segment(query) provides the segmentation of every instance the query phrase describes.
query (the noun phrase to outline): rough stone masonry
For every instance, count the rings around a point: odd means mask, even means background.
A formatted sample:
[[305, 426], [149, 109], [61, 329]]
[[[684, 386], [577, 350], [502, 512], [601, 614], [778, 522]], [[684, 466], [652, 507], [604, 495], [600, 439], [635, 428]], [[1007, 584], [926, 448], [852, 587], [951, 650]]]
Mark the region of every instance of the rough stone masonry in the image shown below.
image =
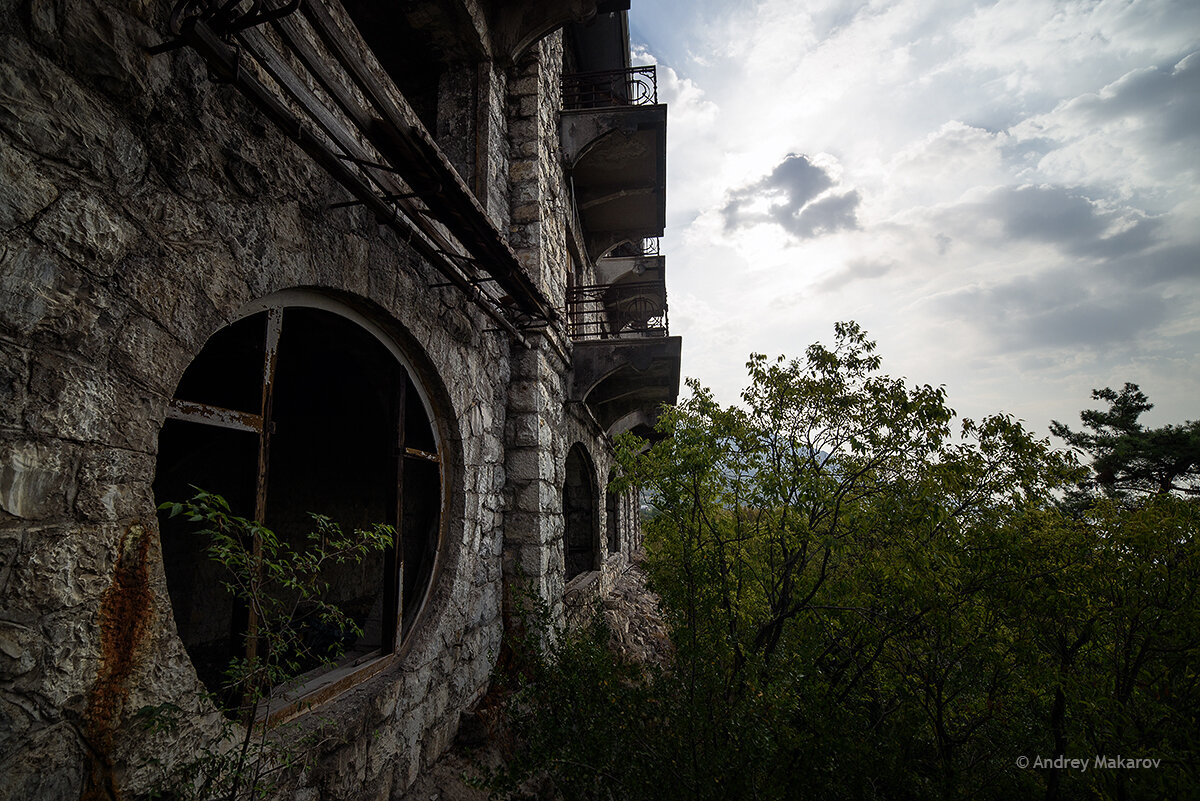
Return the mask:
[[[312, 669], [263, 724], [297, 749], [297, 767], [280, 774], [277, 798], [396, 798], [450, 745], [461, 717], [489, 686], [507, 624], [505, 600], [518, 584], [542, 595], [557, 620], [583, 595], [608, 589], [639, 542], [636, 498], [607, 492], [616, 433], [650, 430], [659, 402], [673, 401], [678, 382], [678, 338], [665, 337], [665, 291], [633, 289], [644, 240], [661, 234], [665, 116], [615, 119], [630, 101], [627, 3], [327, 0], [221, 4], [214, 1], [0, 0], [0, 799], [118, 799], [145, 796], [219, 736], [220, 667], [246, 653], [255, 618], [227, 594], [196, 537], [159, 517], [156, 508], [198, 482], [226, 495], [237, 510], [298, 541], [310, 511], [354, 525], [389, 522], [398, 530], [389, 552], [330, 574], [331, 592], [364, 630], [336, 666]], [[590, 75], [613, 111], [563, 158], [563, 73]], [[606, 351], [568, 331], [578, 288], [591, 288], [600, 320], [636, 320], [602, 327]], [[146, 731], [136, 713], [148, 707], [179, 709], [183, 720], [174, 731]], [[658, 308], [630, 317], [629, 299], [660, 296]], [[624, 148], [647, 162], [631, 172]]]

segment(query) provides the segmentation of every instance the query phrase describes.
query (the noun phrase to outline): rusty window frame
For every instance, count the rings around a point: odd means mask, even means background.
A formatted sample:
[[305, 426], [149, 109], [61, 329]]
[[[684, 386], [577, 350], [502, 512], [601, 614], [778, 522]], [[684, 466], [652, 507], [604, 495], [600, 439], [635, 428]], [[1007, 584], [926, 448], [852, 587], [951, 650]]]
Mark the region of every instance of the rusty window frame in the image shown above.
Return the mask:
[[[405, 460], [413, 459], [437, 465], [439, 474], [438, 535], [434, 550], [435, 565], [441, 548], [446, 506], [446, 479], [435, 415], [426, 407], [437, 451], [431, 452], [407, 446], [405, 413], [408, 385], [413, 382], [410, 369], [398, 352], [362, 319], [346, 314], [339, 304], [316, 303], [312, 305], [281, 301], [259, 304], [238, 319], [246, 319], [265, 312], [261, 398], [258, 414], [172, 397], [165, 413], [168, 419], [256, 434], [259, 440], [255, 490], [254, 521], [264, 522], [270, 469], [270, 438], [274, 428], [272, 417], [279, 344], [282, 333], [284, 311], [288, 308], [317, 309], [342, 316], [378, 339], [397, 361], [399, 390], [395, 402], [395, 481], [390, 484], [388, 506], [395, 533], [384, 559], [384, 614], [380, 648], [356, 659], [346, 674], [337, 680], [314, 689], [309, 685], [320, 684], [321, 676], [346, 667], [338, 664], [283, 697], [283, 703], [273, 710], [263, 705], [254, 717], [269, 726], [284, 722], [379, 672], [400, 651], [404, 641], [404, 559], [402, 537]], [[257, 619], [252, 607], [248, 612], [245, 655], [252, 659], [257, 653]], [[429, 597], [433, 575], [421, 596], [422, 606]], [[261, 559], [261, 543], [256, 540], [253, 547], [256, 560]]]

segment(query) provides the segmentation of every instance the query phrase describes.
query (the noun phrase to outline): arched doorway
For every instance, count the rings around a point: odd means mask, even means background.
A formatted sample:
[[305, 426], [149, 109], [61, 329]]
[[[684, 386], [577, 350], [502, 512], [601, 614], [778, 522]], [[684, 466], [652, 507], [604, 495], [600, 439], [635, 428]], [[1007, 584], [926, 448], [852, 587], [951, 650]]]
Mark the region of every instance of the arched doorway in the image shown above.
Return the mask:
[[[605, 490], [606, 514], [607, 549], [610, 554], [620, 552], [620, 527], [621, 523], [620, 506], [620, 500], [617, 493], [610, 489]], [[610, 472], [609, 479], [610, 486], [615, 474]]]
[[595, 473], [591, 460], [583, 446], [577, 443], [569, 450], [566, 462], [566, 475], [563, 492], [563, 510], [565, 526], [565, 564], [567, 581], [582, 573], [597, 569], [597, 559], [599, 547], [599, 521], [597, 511], [597, 493]]
[[[328, 584], [326, 599], [346, 612], [362, 631], [361, 637], [323, 629], [315, 623], [303, 633], [320, 650], [339, 640], [345, 654], [335, 667], [351, 678], [355, 669], [394, 652], [412, 626], [427, 592], [439, 546], [443, 499], [442, 457], [433, 411], [393, 343], [366, 319], [332, 300], [297, 294], [259, 303], [254, 311], [213, 335], [182, 376], [160, 435], [154, 490], [158, 503], [185, 500], [196, 486], [225, 496], [236, 515], [257, 520], [300, 550], [313, 525], [309, 513], [325, 515], [349, 530], [381, 522], [395, 526], [398, 534], [388, 550], [328, 568], [321, 576]], [[202, 682], [219, 694], [226, 665], [247, 653], [255, 615], [224, 588], [223, 567], [207, 558], [206, 544], [185, 520], [160, 519], [163, 560], [177, 630]]]

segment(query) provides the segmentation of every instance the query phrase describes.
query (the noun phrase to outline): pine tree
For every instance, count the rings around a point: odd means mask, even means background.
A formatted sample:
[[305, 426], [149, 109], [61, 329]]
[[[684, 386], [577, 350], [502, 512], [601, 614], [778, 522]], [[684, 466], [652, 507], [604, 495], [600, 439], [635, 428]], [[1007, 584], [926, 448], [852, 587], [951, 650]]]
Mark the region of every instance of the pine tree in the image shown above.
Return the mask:
[[1083, 410], [1080, 415], [1084, 430], [1073, 431], [1065, 424], [1053, 420], [1050, 431], [1070, 445], [1091, 457], [1094, 476], [1090, 483], [1090, 489], [1098, 489], [1109, 497], [1127, 498], [1156, 494], [1174, 493], [1189, 496], [1200, 496], [1200, 421], [1189, 421], [1179, 425], [1170, 424], [1159, 428], [1148, 428], [1138, 422], [1139, 417], [1154, 406], [1136, 384], [1126, 383], [1120, 392], [1107, 388], [1092, 391], [1093, 399], [1108, 401], [1108, 410]]

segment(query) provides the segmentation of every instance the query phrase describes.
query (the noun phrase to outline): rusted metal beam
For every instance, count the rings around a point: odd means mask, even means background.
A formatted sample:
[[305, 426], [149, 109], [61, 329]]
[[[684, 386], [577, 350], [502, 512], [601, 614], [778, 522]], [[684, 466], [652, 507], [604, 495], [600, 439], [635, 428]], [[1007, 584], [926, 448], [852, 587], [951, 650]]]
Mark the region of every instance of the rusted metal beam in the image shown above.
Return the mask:
[[263, 422], [260, 415], [237, 411], [202, 403], [172, 399], [167, 410], [167, 418], [234, 430], [258, 434], [263, 430]]
[[322, 682], [319, 678], [313, 682], [318, 686], [306, 692], [304, 686], [286, 696], [280, 706], [272, 708], [265, 704], [256, 713], [255, 724], [271, 728], [293, 719], [312, 707], [325, 702], [337, 696], [383, 670], [393, 662], [389, 655], [376, 652], [356, 660], [353, 667], [335, 680]]
[[255, 520], [261, 523], [265, 521], [266, 511], [266, 498], [269, 476], [271, 420], [274, 398], [274, 387], [278, 356], [279, 342], [282, 330], [283, 309], [274, 305], [267, 312], [263, 360], [261, 402], [261, 417], [265, 424], [260, 432], [256, 486]]
[[[274, 387], [279, 343], [282, 327], [282, 307], [273, 307], [268, 310], [264, 342], [261, 401], [261, 417], [263, 425], [259, 434], [259, 442], [255, 494], [255, 521], [261, 524], [265, 522], [270, 459], [271, 418], [274, 398]], [[258, 650], [258, 624], [257, 611], [251, 603], [248, 610], [248, 620], [246, 640], [246, 658], [252, 661], [256, 658]], [[256, 535], [253, 544], [254, 570], [257, 578], [261, 579], [262, 565], [262, 541]], [[247, 693], [253, 693], [257, 688], [247, 688]]]
[[337, 155], [256, 78], [247, 71], [240, 69], [236, 51], [219, 39], [203, 20], [191, 17], [182, 24], [181, 37], [205, 59], [214, 73], [240, 91], [323, 168], [375, 214], [380, 223], [396, 229], [424, 257], [502, 328], [525, 347], [530, 347], [530, 342], [498, 310], [491, 306], [482, 293], [439, 256], [436, 248], [421, 237], [411, 236], [413, 228], [402, 219], [395, 208], [377, 196], [374, 190], [348, 168]]
[[394, 399], [396, 406], [394, 418], [396, 423], [395, 438], [395, 477], [391, 513], [394, 529], [393, 541], [385, 562], [383, 619], [381, 629], [381, 647], [386, 652], [394, 652], [401, 643], [404, 602], [404, 543], [403, 538], [405, 482], [406, 418], [408, 383], [407, 371], [401, 367], [398, 390]]
[[440, 464], [440, 459], [438, 454], [425, 451], [409, 447], [405, 447], [404, 454], [409, 457], [420, 459]]
[[306, 0], [301, 9], [313, 28], [379, 115], [367, 132], [373, 144], [398, 168], [405, 179], [444, 223], [451, 223], [467, 237], [466, 245], [525, 311], [547, 319], [554, 319], [556, 313], [538, 287], [525, 274], [515, 254], [446, 157], [420, 125], [409, 123], [416, 115], [403, 113], [395, 100], [370, 72], [345, 35], [320, 1]]

